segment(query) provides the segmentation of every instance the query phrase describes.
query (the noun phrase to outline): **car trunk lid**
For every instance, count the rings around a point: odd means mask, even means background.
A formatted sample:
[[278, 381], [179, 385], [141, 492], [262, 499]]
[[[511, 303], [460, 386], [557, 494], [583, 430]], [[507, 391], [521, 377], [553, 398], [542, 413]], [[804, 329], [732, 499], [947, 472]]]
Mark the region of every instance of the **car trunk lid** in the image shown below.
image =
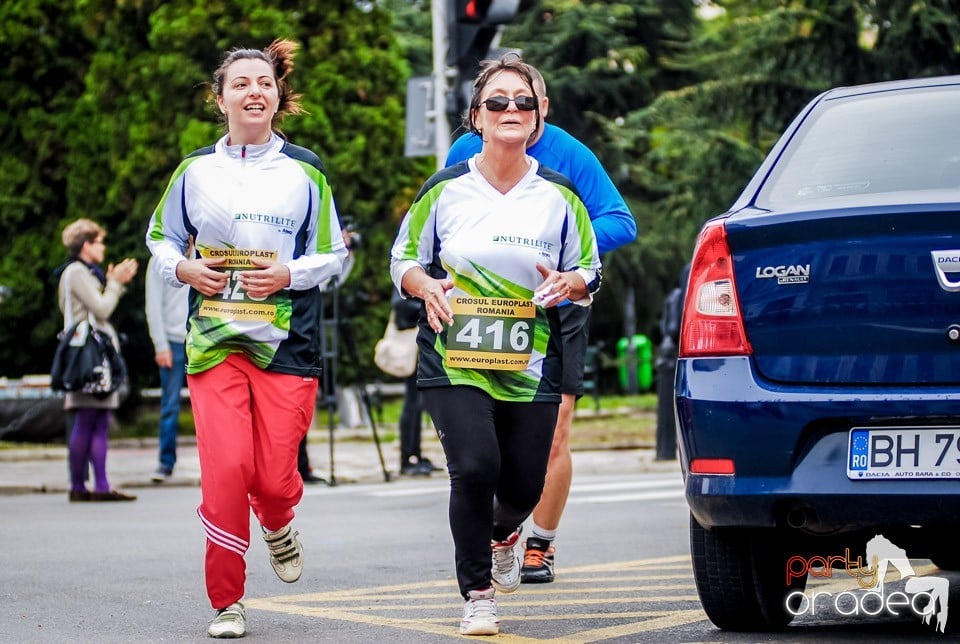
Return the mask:
[[910, 205], [876, 203], [847, 208], [812, 209], [779, 214], [747, 210], [727, 218], [726, 233], [734, 261], [736, 284], [746, 332], [759, 373], [773, 382], [825, 385], [853, 385], [960, 384], [960, 238], [956, 235], [960, 204], [927, 201]]

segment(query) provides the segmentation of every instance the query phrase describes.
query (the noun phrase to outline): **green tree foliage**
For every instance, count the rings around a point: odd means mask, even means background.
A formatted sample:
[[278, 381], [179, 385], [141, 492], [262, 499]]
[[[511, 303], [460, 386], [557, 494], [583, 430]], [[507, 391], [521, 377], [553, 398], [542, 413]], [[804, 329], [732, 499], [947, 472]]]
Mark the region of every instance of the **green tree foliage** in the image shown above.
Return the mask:
[[865, 44], [870, 45], [871, 40], [875, 41], [871, 63], [871, 77], [876, 80], [886, 80], [917, 76], [932, 76], [957, 73], [960, 68], [960, 3], [955, 0], [929, 0], [909, 2], [902, 0], [874, 0], [861, 3], [865, 33]]
[[[57, 1], [36, 0], [0, 3], [0, 46], [7, 61], [0, 75], [0, 138], [4, 152], [0, 157], [0, 225], [5, 233], [0, 241], [0, 283], [12, 292], [0, 306], [0, 374], [20, 374], [40, 356], [44, 365], [50, 362], [53, 338], [60, 324], [49, 312], [56, 305], [54, 292], [47, 283], [47, 272], [61, 256], [58, 224], [66, 206], [66, 191], [70, 170], [64, 162], [68, 152], [67, 139], [73, 121], [69, 116], [77, 97], [82, 93], [85, 63], [95, 48], [82, 34], [76, 12]], [[29, 370], [45, 372], [46, 366]]]
[[411, 76], [423, 76], [432, 74], [433, 61], [431, 4], [429, 0], [384, 0], [386, 6], [393, 15], [393, 27], [399, 44], [411, 69]]
[[727, 209], [791, 119], [809, 100], [830, 87], [916, 76], [957, 73], [957, 31], [960, 27], [960, 3], [904, 0], [809, 0], [805, 1], [729, 0], [711, 4], [720, 13], [700, 21], [686, 52], [672, 61], [694, 81], [682, 87], [661, 92], [647, 105], [640, 105], [619, 119], [606, 119], [606, 140], [614, 151], [609, 158], [614, 167], [627, 168], [620, 187], [632, 197], [640, 228], [639, 254], [631, 258], [632, 267], [660, 284], [646, 293], [656, 302], [676, 283], [677, 275], [691, 253], [696, 233], [705, 220]]
[[525, 58], [537, 66], [546, 79], [551, 100], [550, 120], [566, 129], [576, 137], [591, 144], [598, 143], [601, 126], [596, 117], [616, 117], [650, 102], [659, 91], [678, 82], [670, 63], [684, 41], [688, 40], [694, 19], [692, 2], [672, 0], [636, 0], [629, 2], [614, 0], [543, 0], [530, 11], [521, 14], [516, 23], [508, 26], [501, 41], [501, 46], [521, 48]]
[[[67, 258], [59, 237], [64, 223], [79, 216], [91, 217], [108, 228], [108, 262], [134, 255], [144, 269], [148, 255], [143, 240], [146, 224], [174, 168], [186, 153], [215, 141], [225, 131], [209, 98], [209, 81], [224, 52], [234, 46], [262, 48], [277, 36], [293, 39], [301, 45], [291, 83], [303, 95], [306, 114], [286, 120], [282, 130], [292, 141], [315, 150], [325, 163], [341, 216], [352, 218], [365, 241], [344, 292], [365, 304], [355, 324], [359, 347], [372, 346], [387, 316], [390, 285], [384, 262], [404, 205], [398, 201], [424, 178], [423, 162], [403, 158], [403, 97], [408, 67], [392, 30], [392, 15], [378, 4], [336, 0], [265, 3], [249, 0], [79, 0], [73, 3], [22, 0], [0, 4], [0, 41], [10, 56], [6, 72], [0, 72], [2, 135], [6, 152], [0, 160], [0, 219], [8, 232], [0, 243], [0, 281], [14, 292], [0, 307], [0, 376], [46, 371], [61, 322], [49, 273]], [[113, 320], [131, 338], [124, 352], [141, 385], [153, 378], [155, 370], [143, 315], [142, 275], [132, 282]]]

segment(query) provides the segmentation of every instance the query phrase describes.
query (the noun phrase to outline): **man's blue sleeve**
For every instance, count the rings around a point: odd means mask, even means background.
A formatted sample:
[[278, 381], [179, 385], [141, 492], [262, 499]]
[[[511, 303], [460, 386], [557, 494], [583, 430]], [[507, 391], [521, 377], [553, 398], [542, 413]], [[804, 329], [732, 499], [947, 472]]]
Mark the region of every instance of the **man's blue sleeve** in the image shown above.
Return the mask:
[[460, 136], [451, 146], [448, 152], [445, 162], [445, 167], [449, 167], [464, 160], [470, 158], [481, 151], [482, 147], [482, 139], [476, 134], [469, 132]]
[[585, 146], [581, 144], [576, 163], [572, 166], [570, 179], [577, 189], [587, 209], [593, 225], [600, 254], [611, 251], [635, 240], [637, 233], [636, 222], [625, 201], [595, 155]]

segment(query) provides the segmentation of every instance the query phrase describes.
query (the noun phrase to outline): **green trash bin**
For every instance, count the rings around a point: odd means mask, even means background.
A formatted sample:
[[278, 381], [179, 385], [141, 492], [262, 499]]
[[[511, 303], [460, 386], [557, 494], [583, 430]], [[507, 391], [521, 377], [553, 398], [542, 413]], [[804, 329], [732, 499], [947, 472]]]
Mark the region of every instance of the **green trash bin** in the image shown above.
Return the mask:
[[652, 385], [653, 377], [652, 346], [648, 337], [638, 333], [630, 338], [624, 337], [619, 339], [616, 346], [619, 379], [622, 390], [628, 394], [633, 394], [648, 391]]

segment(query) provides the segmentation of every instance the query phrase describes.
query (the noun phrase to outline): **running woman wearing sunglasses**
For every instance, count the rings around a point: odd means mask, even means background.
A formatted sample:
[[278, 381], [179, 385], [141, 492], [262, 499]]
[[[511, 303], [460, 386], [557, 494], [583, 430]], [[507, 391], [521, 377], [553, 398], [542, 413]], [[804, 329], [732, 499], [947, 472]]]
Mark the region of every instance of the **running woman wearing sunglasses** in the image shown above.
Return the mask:
[[519, 531], [541, 495], [560, 400], [561, 370], [560, 319], [555, 305], [566, 299], [587, 307], [600, 284], [600, 262], [593, 231], [584, 205], [566, 178], [544, 167], [526, 153], [527, 144], [542, 122], [531, 68], [512, 53], [494, 61], [487, 61], [475, 82], [466, 124], [484, 139], [480, 154], [435, 174], [424, 184], [401, 224], [391, 255], [391, 277], [403, 297], [415, 296], [424, 302], [419, 324], [418, 384], [443, 446], [451, 481], [449, 517], [454, 543], [458, 585], [465, 602], [459, 631], [466, 635], [492, 635], [500, 632], [494, 592], [513, 592], [520, 585]]
[[[524, 561], [521, 574], [522, 583], [548, 583], [554, 581], [554, 541], [571, 486], [573, 470], [569, 441], [576, 400], [584, 394], [583, 370], [588, 337], [590, 308], [561, 304], [558, 308], [563, 330], [563, 370], [561, 388], [562, 397], [542, 497], [534, 510], [526, 537]], [[527, 153], [542, 164], [568, 177], [577, 191], [588, 211], [601, 255], [633, 241], [637, 233], [636, 222], [624, 200], [595, 155], [583, 144], [560, 127], [544, 122], [548, 115], [549, 103], [543, 78], [535, 67], [530, 66], [533, 76], [533, 85], [539, 106], [541, 125], [528, 143]], [[454, 142], [446, 159], [447, 167], [454, 165], [479, 152], [483, 142], [476, 132], [467, 132]]]

